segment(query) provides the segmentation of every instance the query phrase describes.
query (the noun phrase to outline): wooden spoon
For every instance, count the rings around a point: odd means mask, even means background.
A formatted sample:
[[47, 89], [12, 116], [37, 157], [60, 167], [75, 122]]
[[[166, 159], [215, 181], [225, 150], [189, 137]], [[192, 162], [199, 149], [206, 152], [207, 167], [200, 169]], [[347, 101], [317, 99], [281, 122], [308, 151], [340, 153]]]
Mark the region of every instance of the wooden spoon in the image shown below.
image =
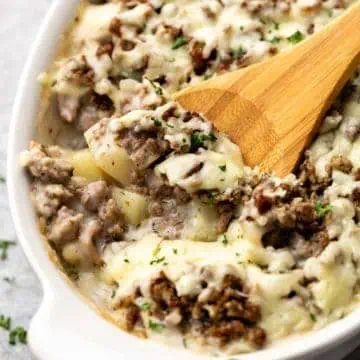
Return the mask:
[[246, 164], [252, 167], [258, 165], [263, 171], [271, 171], [283, 177], [292, 171], [300, 159], [304, 149], [308, 146], [319, 127], [325, 114], [360, 62], [360, 0], [340, 17], [332, 22], [323, 29], [291, 50], [252, 66], [222, 75], [188, 88], [176, 94], [175, 98], [185, 109], [201, 113], [214, 124], [217, 129], [226, 133], [240, 147]]

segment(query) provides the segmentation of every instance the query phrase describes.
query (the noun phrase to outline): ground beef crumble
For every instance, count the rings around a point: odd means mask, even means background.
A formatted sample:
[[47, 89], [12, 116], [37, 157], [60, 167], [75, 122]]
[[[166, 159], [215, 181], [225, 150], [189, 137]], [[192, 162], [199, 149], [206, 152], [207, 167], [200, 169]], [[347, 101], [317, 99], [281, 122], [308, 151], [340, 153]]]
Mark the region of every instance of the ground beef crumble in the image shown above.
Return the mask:
[[34, 204], [40, 218], [40, 222], [45, 224], [44, 232], [49, 240], [57, 249], [61, 250], [63, 246], [78, 239], [84, 245], [86, 253], [91, 255], [88, 260], [96, 264], [100, 263], [99, 253], [104, 243], [121, 240], [122, 235], [126, 228], [122, 215], [111, 196], [111, 186], [104, 181], [99, 181], [88, 183], [84, 178], [73, 176], [73, 167], [69, 162], [61, 158], [61, 151], [56, 147], [47, 147], [33, 141], [30, 145], [29, 149], [24, 155], [24, 164], [34, 181], [31, 192]]
[[[184, 334], [189, 332], [217, 340], [222, 347], [234, 340], [245, 338], [255, 347], [262, 347], [266, 341], [266, 334], [264, 330], [256, 325], [261, 318], [260, 307], [252, 302], [248, 291], [240, 279], [232, 275], [225, 275], [220, 289], [209, 289], [206, 283], [203, 284], [203, 290], [208, 292], [206, 298], [197, 296], [178, 296], [175, 286], [162, 271], [157, 278], [153, 280], [150, 286], [150, 294], [153, 306], [149, 309], [150, 315], [164, 321], [172, 314], [176, 313], [175, 322], [170, 322]], [[134, 305], [136, 298], [128, 298], [122, 301], [121, 306], [127, 309], [128, 327], [133, 329], [139, 319], [139, 309]], [[138, 291], [136, 296], [142, 296], [141, 292]]]

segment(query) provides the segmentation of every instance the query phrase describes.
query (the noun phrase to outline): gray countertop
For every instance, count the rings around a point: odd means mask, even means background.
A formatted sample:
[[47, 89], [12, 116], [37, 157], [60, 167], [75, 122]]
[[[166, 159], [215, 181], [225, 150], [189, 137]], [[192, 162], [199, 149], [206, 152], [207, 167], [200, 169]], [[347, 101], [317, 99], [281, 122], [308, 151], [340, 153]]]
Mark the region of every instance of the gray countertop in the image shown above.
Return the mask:
[[[0, 175], [5, 177], [7, 136], [13, 102], [21, 73], [30, 47], [35, 37], [37, 31], [52, 0], [0, 0], [0, 72], [1, 76], [0, 87]], [[31, 318], [39, 305], [42, 297], [42, 291], [38, 280], [29, 265], [19, 245], [10, 248], [8, 252], [8, 259], [0, 262], [0, 315], [10, 316], [14, 327], [21, 326], [27, 329]], [[5, 184], [0, 184], [0, 239], [16, 241], [15, 231], [10, 216]], [[8, 332], [0, 328], [0, 360], [28, 360], [33, 359], [27, 346], [19, 344], [13, 347], [8, 345]], [[341, 355], [334, 352], [322, 357], [318, 360], [341, 360]], [[360, 359], [360, 350], [346, 359], [347, 360], [355, 360]], [[344, 346], [349, 350], [354, 348], [354, 340]], [[8, 277], [12, 280], [10, 284], [3, 279]]]

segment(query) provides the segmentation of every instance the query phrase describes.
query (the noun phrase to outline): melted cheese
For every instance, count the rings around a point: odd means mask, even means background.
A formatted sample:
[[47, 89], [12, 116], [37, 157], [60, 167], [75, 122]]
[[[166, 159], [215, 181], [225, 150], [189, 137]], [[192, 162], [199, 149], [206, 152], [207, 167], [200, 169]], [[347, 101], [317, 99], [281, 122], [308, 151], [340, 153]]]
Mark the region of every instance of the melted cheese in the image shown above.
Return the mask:
[[[102, 95], [106, 95], [113, 101], [116, 112], [113, 118], [104, 120], [86, 132], [85, 137], [96, 164], [125, 187], [134, 166], [128, 154], [117, 144], [117, 134], [122, 129], [136, 125], [145, 129], [153, 126], [153, 117], [162, 121], [162, 115], [173, 105], [170, 101], [162, 107], [163, 99], [153, 87], [152, 81], [164, 80], [163, 96], [170, 96], [180, 88], [202, 80], [204, 76], [195, 74], [190, 48], [197, 42], [203, 45], [202, 56], [207, 59], [216, 49], [216, 59], [211, 61], [206, 75], [213, 75], [224, 61], [240, 50], [243, 57], [229, 66], [229, 70], [261, 60], [275, 50], [284, 50], [291, 46], [291, 36], [299, 31], [305, 38], [310, 30], [318, 31], [333, 17], [340, 15], [339, 3], [350, 5], [354, 0], [339, 1], [299, 0], [295, 1], [183, 0], [165, 1], [153, 0], [128, 9], [125, 3], [113, 0], [101, 5], [88, 5], [84, 7], [69, 38], [71, 56], [57, 60], [52, 73], [40, 76], [44, 85], [50, 86], [53, 93], [80, 97], [92, 90]], [[153, 219], [133, 220], [122, 242], [107, 245], [104, 256], [105, 266], [98, 275], [102, 280], [94, 283], [94, 274], [82, 273], [79, 285], [89, 293], [97, 286], [96, 299], [109, 297], [109, 287], [103, 283], [118, 284], [113, 306], [140, 287], [145, 298], [149, 298], [149, 284], [162, 270], [174, 282], [178, 295], [199, 295], [200, 299], [207, 297], [200, 284], [207, 272], [213, 275], [207, 279], [210, 288], [218, 288], [225, 274], [233, 274], [246, 281], [254, 301], [261, 306], [262, 319], [259, 325], [267, 331], [269, 344], [287, 336], [321, 327], [349, 312], [357, 306], [359, 295], [355, 291], [360, 275], [360, 226], [355, 223], [356, 209], [350, 198], [354, 189], [360, 186], [353, 175], [334, 170], [332, 174], [332, 184], [325, 191], [324, 198], [331, 206], [331, 221], [325, 225], [332, 241], [319, 257], [310, 258], [299, 266], [288, 249], [264, 248], [261, 241], [267, 221], [266, 216], [260, 216], [255, 206], [231, 223], [226, 233], [218, 236], [214, 224], [218, 216], [214, 209], [195, 200], [185, 207], [184, 229], [181, 239], [174, 241], [165, 240], [152, 230]], [[218, 190], [224, 193], [230, 192], [241, 179], [253, 173], [244, 166], [239, 148], [224, 136], [218, 134], [218, 140], [200, 152], [187, 154], [173, 153], [157, 165], [155, 171], [157, 176], [165, 176], [171, 185], [176, 185], [191, 193], [201, 190]], [[308, 151], [309, 158], [314, 162], [317, 176], [322, 178], [328, 175], [328, 166], [333, 156], [341, 155], [353, 163], [354, 168], [360, 168], [360, 137], [352, 136], [360, 122], [360, 103], [352, 98], [347, 104], [343, 114], [331, 114], [326, 118], [318, 136]], [[194, 130], [208, 134], [212, 131], [212, 125], [197, 118], [187, 123], [173, 118], [163, 130], [172, 149], [191, 144], [189, 133]], [[89, 65], [94, 72], [94, 86], [79, 85], [69, 80], [69, 74], [83, 64]], [[132, 41], [135, 46], [131, 49], [124, 49], [119, 38], [110, 33], [110, 24], [114, 17], [120, 20], [122, 38]], [[169, 326], [163, 334], [148, 333], [153, 339], [181, 344], [181, 335]], [[165, 29], [171, 26], [182, 31], [183, 36], [190, 40], [188, 46], [173, 49], [174, 40]], [[233, 342], [226, 350], [230, 355], [253, 350], [245, 340]], [[109, 39], [114, 42], [113, 54], [97, 55], [98, 46]], [[273, 183], [296, 184], [294, 175], [282, 180], [273, 177]], [[268, 192], [267, 196], [286, 196], [285, 189], [275, 193]], [[303, 286], [304, 277], [315, 280], [307, 286]], [[151, 10], [150, 4], [162, 9], [159, 14]], [[150, 322], [149, 314], [142, 314], [144, 323]], [[253, 217], [257, 221], [249, 222], [246, 217]], [[211, 349], [212, 353], [219, 354], [219, 349]], [[198, 344], [201, 349], [209, 344]], [[166, 319], [170, 324], [175, 319]]]

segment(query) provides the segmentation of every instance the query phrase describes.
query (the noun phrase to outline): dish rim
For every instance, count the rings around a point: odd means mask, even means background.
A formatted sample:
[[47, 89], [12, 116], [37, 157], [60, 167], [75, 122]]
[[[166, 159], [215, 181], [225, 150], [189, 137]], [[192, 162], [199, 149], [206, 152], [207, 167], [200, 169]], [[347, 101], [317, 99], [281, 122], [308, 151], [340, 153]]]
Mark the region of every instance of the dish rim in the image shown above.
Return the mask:
[[[40, 98], [40, 86], [35, 80], [40, 71], [45, 71], [54, 58], [56, 41], [67, 26], [68, 21], [75, 13], [80, 0], [55, 0], [47, 14], [32, 47], [18, 87], [10, 125], [7, 152], [7, 186], [11, 213], [18, 238], [28, 260], [40, 280], [44, 293], [44, 297], [39, 309], [33, 319], [29, 331], [29, 345], [34, 354], [41, 360], [77, 359], [80, 355], [91, 360], [106, 355], [107, 360], [126, 359], [128, 354], [139, 359], [145, 356], [150, 359], [159, 360], [164, 354], [164, 359], [174, 355], [175, 360], [184, 358], [184, 351], [171, 348], [140, 339], [119, 329], [114, 330], [114, 326], [90, 308], [63, 278], [53, 262], [49, 258], [47, 250], [37, 228], [35, 214], [31, 203], [25, 174], [20, 168], [18, 161], [20, 151], [24, 149], [32, 135]], [[307, 356], [313, 357], [337, 347], [360, 332], [360, 307], [343, 319], [336, 321], [320, 330], [306, 333], [293, 340], [284, 340], [283, 344], [249, 354], [224, 357], [242, 360], [299, 360]], [[201, 357], [186, 351], [186, 358], [195, 360]], [[60, 312], [57, 310], [59, 306], [66, 309]], [[67, 321], [73, 322], [70, 329]], [[94, 330], [96, 324], [98, 329]]]

